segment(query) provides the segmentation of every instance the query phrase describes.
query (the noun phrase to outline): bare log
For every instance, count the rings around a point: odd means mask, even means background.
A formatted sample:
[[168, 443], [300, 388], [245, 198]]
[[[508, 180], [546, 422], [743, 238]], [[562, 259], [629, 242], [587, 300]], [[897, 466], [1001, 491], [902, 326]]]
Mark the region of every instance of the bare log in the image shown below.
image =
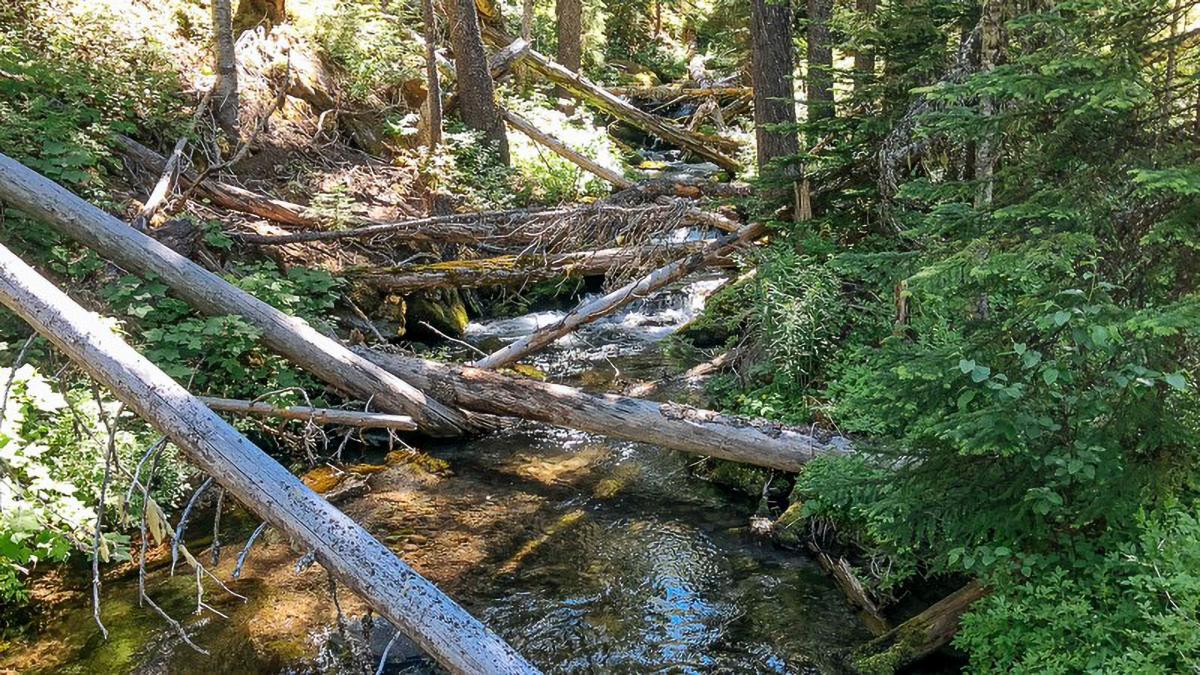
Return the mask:
[[530, 122], [514, 112], [501, 108], [501, 114], [507, 123], [560, 156], [575, 164], [585, 170], [603, 179], [619, 189], [628, 189], [635, 184], [629, 180], [619, 173], [608, 168], [577, 152], [555, 137], [539, 130]]
[[0, 245], [0, 300], [105, 386], [136, 413], [163, 433], [194, 462], [258, 515], [313, 552], [330, 573], [353, 590], [451, 672], [530, 673], [538, 672], [505, 642], [404, 563], [359, 525], [328, 503], [127, 344], [98, 317], [85, 310], [5, 248]]
[[501, 256], [471, 260], [453, 260], [433, 263], [404, 265], [390, 268], [374, 266], [344, 269], [341, 274], [394, 294], [404, 294], [438, 288], [472, 288], [528, 284], [560, 278], [575, 278], [605, 275], [613, 271], [657, 264], [680, 257], [705, 246], [705, 241], [681, 244], [653, 245], [545, 255], [538, 254]]
[[558, 321], [534, 331], [482, 359], [475, 361], [472, 365], [482, 368], [494, 368], [512, 363], [544, 347], [581, 326], [613, 313], [627, 304], [662, 288], [719, 258], [727, 257], [740, 245], [757, 239], [766, 233], [766, 226], [759, 221], [748, 225], [736, 232], [712, 241], [703, 249], [655, 270], [645, 276], [599, 298], [582, 303]]
[[975, 602], [987, 594], [987, 589], [977, 582], [973, 581], [961, 589], [941, 600], [914, 617], [853, 651], [847, 664], [856, 672], [870, 673], [879, 672], [894, 672], [927, 656], [947, 645], [957, 632], [962, 614]]
[[398, 378], [350, 352], [343, 344], [313, 329], [307, 322], [283, 313], [146, 236], [130, 228], [98, 208], [10, 158], [0, 154], [0, 198], [12, 206], [41, 219], [56, 230], [89, 247], [133, 273], [154, 274], [192, 306], [210, 315], [237, 314], [261, 331], [263, 343], [338, 389], [364, 400], [371, 400], [385, 412], [411, 415], [424, 430], [435, 435], [458, 435], [474, 427], [469, 416], [431, 399]]
[[392, 372], [426, 390], [433, 391], [444, 400], [473, 411], [527, 419], [691, 453], [794, 472], [815, 457], [852, 451], [847, 438], [805, 428], [794, 428], [762, 420], [751, 420], [671, 403], [659, 403], [611, 394], [594, 395], [572, 387], [521, 378], [481, 369], [433, 362], [401, 355], [379, 353], [362, 347], [356, 351]]
[[381, 428], [408, 431], [416, 430], [417, 426], [411, 417], [406, 416], [348, 410], [295, 406], [278, 407], [265, 402], [212, 397], [197, 397], [201, 402], [212, 410], [247, 415], [313, 422], [317, 424], [347, 426], [361, 428]]
[[[723, 169], [735, 173], [742, 168], [736, 161], [723, 153], [721, 148], [736, 147], [736, 142], [690, 131], [637, 108], [586, 78], [551, 60], [532, 48], [524, 60], [531, 69], [579, 100], [590, 104], [619, 119], [658, 137], [667, 142], [688, 150], [713, 162]], [[513, 41], [497, 29], [486, 25], [483, 32], [488, 40], [498, 46], [508, 45]]]
[[835, 583], [851, 603], [863, 612], [868, 629], [875, 635], [880, 635], [889, 631], [891, 627], [878, 605], [871, 597], [846, 559], [840, 556], [835, 558], [824, 550], [814, 542], [810, 541], [807, 546], [816, 558], [819, 564], [833, 579]]
[[660, 101], [682, 98], [730, 98], [752, 96], [754, 91], [752, 87], [688, 87], [677, 84], [670, 85], [644, 86], [609, 87], [608, 91], [615, 95], [636, 99]]

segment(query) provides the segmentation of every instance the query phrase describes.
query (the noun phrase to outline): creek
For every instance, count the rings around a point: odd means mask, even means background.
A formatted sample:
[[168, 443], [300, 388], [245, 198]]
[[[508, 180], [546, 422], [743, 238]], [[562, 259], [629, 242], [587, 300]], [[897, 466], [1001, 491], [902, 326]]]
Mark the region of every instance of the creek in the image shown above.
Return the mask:
[[[829, 578], [804, 554], [782, 551], [747, 530], [758, 504], [694, 477], [688, 467], [696, 458], [652, 447], [524, 422], [497, 434], [460, 443], [423, 443], [419, 450], [433, 457], [369, 451], [359, 471], [369, 478], [370, 491], [341, 505], [348, 513], [547, 672], [832, 672], [836, 653], [870, 637]], [[0, 646], [0, 672], [372, 672], [391, 633], [380, 621], [363, 623], [364, 608], [345, 590], [338, 597], [348, 619], [340, 630], [320, 566], [294, 571], [299, 555], [269, 530], [250, 555], [241, 579], [231, 587], [249, 600], [242, 602], [207, 583], [205, 601], [228, 619], [207, 610], [196, 615], [195, 579], [188, 573], [169, 578], [161, 561], [151, 566], [146, 589], [212, 656], [195, 655], [149, 608], [138, 608], [136, 576], [106, 581], [102, 616], [112, 636], [104, 642], [92, 620], [86, 572], [78, 569], [43, 594], [48, 610], [28, 636]], [[534, 357], [533, 364], [555, 380], [599, 390], [665, 374], [660, 341], [697, 312], [719, 276], [692, 279], [589, 326]], [[470, 325], [467, 339], [486, 350], [562, 315], [554, 310]], [[224, 560], [214, 571], [227, 580], [239, 548], [256, 522], [227, 509]], [[386, 673], [437, 671], [413, 646], [399, 641], [390, 651]], [[191, 546], [207, 555], [205, 540]]]

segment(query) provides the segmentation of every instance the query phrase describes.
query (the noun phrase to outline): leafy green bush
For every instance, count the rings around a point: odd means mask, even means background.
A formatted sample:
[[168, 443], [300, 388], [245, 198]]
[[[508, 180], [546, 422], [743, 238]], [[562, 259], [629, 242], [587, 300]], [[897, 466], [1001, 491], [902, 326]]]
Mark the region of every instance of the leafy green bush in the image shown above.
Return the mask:
[[384, 14], [377, 4], [341, 0], [328, 12], [318, 12], [304, 21], [310, 23], [317, 43], [332, 60], [344, 69], [346, 91], [355, 102], [366, 103], [382, 100], [385, 105], [398, 103], [401, 85], [408, 80], [423, 79], [424, 52], [411, 37], [410, 27], [420, 25], [419, 14], [410, 13], [403, 4], [392, 5], [393, 9], [404, 14], [401, 19]]

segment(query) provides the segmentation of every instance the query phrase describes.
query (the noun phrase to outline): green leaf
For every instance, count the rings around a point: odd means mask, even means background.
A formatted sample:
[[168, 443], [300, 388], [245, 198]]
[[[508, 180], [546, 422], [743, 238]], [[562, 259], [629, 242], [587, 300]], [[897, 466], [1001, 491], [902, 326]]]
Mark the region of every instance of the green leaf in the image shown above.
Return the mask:
[[971, 373], [975, 369], [976, 365], [975, 361], [967, 359], [960, 360], [958, 365], [960, 370], [963, 374]]
[[1065, 310], [1060, 310], [1054, 314], [1053, 319], [1056, 326], [1062, 326], [1068, 322], [1071, 316], [1069, 312]]
[[957, 400], [957, 406], [960, 411], [965, 410], [967, 406], [977, 395], [977, 391], [973, 389], [967, 389], [961, 393]]
[[988, 378], [991, 372], [989, 367], [983, 366], [975, 366], [971, 372], [971, 380], [976, 383], [982, 382]]
[[1188, 383], [1186, 378], [1183, 373], [1179, 372], [1168, 374], [1163, 378], [1168, 385], [1177, 390], [1182, 391], [1188, 389]]
[[1052, 385], [1056, 382], [1059, 376], [1059, 371], [1054, 368], [1048, 368], [1042, 371], [1042, 377], [1045, 384]]

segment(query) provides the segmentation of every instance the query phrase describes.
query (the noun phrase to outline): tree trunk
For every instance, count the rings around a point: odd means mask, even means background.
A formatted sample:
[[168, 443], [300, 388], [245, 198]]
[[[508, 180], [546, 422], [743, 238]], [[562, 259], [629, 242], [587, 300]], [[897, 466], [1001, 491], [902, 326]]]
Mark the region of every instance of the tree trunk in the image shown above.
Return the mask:
[[973, 602], [987, 595], [987, 589], [974, 581], [879, 637], [854, 650], [850, 657], [850, 666], [854, 672], [870, 673], [885, 672], [897, 672], [947, 645], [958, 630], [961, 616]]
[[501, 162], [507, 166], [510, 162], [509, 150], [504, 123], [500, 115], [495, 98], [495, 91], [482, 41], [474, 0], [447, 0], [446, 6], [450, 10], [451, 30], [461, 114], [464, 124], [482, 133], [486, 141], [493, 145]]
[[356, 351], [397, 375], [437, 393], [449, 402], [478, 412], [517, 417], [706, 456], [794, 472], [815, 457], [851, 452], [850, 441], [844, 437], [762, 421], [730, 416], [671, 403], [659, 403], [610, 394], [596, 395], [566, 386], [510, 376], [467, 366], [456, 366], [395, 354], [383, 354], [361, 347]]
[[260, 517], [283, 531], [304, 550], [311, 550], [324, 567], [445, 667], [453, 672], [524, 673], [538, 672], [506, 643], [404, 563], [354, 521], [323, 499], [128, 345], [102, 321], [76, 303], [0, 245], [0, 300], [167, 437], [196, 464]]
[[[980, 23], [980, 73], [990, 73], [1003, 58], [1004, 46], [1003, 28], [1005, 17], [1004, 0], [986, 0], [983, 5]], [[994, 173], [998, 152], [998, 136], [986, 128], [977, 142], [974, 173], [979, 184], [975, 202], [977, 207], [986, 208], [992, 204], [994, 187]], [[981, 116], [986, 119], [994, 117], [997, 111], [995, 100], [991, 95], [982, 95], [979, 102]]]
[[433, 150], [442, 143], [443, 129], [443, 119], [440, 77], [438, 70], [437, 47], [437, 18], [432, 0], [421, 0], [425, 48], [427, 85], [427, 91], [424, 112], [428, 146]]
[[754, 116], [757, 144], [757, 157], [760, 173], [766, 173], [772, 160], [796, 156], [799, 152], [798, 138], [794, 130], [768, 130], [769, 125], [796, 124], [794, 81], [795, 64], [792, 37], [792, 10], [788, 0], [751, 0], [752, 77], [754, 88]]
[[560, 320], [542, 328], [471, 364], [480, 368], [495, 368], [510, 364], [550, 344], [581, 326], [611, 314], [634, 300], [642, 298], [682, 278], [717, 259], [726, 257], [741, 245], [757, 239], [766, 233], [766, 227], [761, 223], [751, 223], [737, 232], [713, 241], [700, 251], [655, 270], [647, 275], [601, 297], [579, 305]]
[[[854, 53], [855, 89], [860, 89], [864, 83], [869, 83], [875, 70], [876, 61], [874, 49], [859, 49]], [[871, 25], [874, 21], [878, 0], [856, 0], [856, 10], [860, 15], [860, 19], [863, 25]]]
[[220, 127], [231, 140], [236, 141], [239, 136], [239, 100], [235, 43], [232, 25], [231, 0], [212, 0], [211, 12], [214, 37], [214, 69], [216, 76], [213, 90], [215, 119]]
[[524, 40], [532, 45], [533, 41], [532, 33], [534, 17], [534, 0], [523, 0], [522, 23], [522, 30], [521, 35]]
[[336, 425], [360, 428], [381, 428], [410, 431], [417, 430], [417, 426], [411, 417], [406, 416], [348, 410], [295, 406], [279, 407], [260, 401], [251, 401], [212, 397], [198, 397], [199, 401], [212, 410], [243, 415], [275, 418], [310, 422], [323, 425]]
[[[555, 10], [556, 14], [556, 30], [557, 38], [556, 61], [572, 73], [578, 73], [581, 67], [582, 49], [582, 0], [556, 0]], [[557, 89], [557, 98], [562, 99], [568, 99], [571, 95], [561, 87]], [[563, 106], [568, 115], [573, 113], [573, 106], [567, 104]]]
[[363, 400], [371, 400], [383, 411], [411, 415], [426, 433], [447, 436], [460, 434], [475, 427], [471, 417], [431, 399], [403, 381], [351, 353], [343, 344], [313, 329], [307, 322], [283, 313], [137, 231], [10, 158], [0, 154], [0, 199], [42, 220], [61, 233], [85, 245], [133, 273], [156, 275], [186, 302], [209, 315], [239, 315], [261, 332], [264, 344], [335, 387]]
[[618, 189], [629, 189], [634, 183], [619, 173], [602, 165], [574, 150], [558, 139], [551, 135], [540, 130], [530, 122], [517, 114], [501, 108], [501, 114], [508, 123], [535, 141], [576, 165], [608, 182]]
[[439, 288], [473, 288], [499, 286], [520, 286], [560, 278], [576, 278], [605, 275], [611, 272], [672, 260], [704, 246], [705, 242], [689, 242], [684, 244], [652, 245], [546, 255], [541, 252], [518, 256], [503, 256], [470, 260], [455, 260], [425, 264], [411, 264], [392, 268], [368, 267], [345, 270], [342, 274], [389, 293], [400, 295]]
[[286, 21], [286, 0], [238, 0], [238, 6], [233, 21], [235, 35], [262, 25], [269, 31], [272, 27]]
[[[572, 72], [531, 48], [525, 61], [529, 68], [581, 101], [591, 104], [608, 114], [645, 131], [669, 143], [690, 151], [713, 162], [723, 169], [735, 174], [740, 169], [737, 162], [724, 154], [724, 150], [736, 150], [738, 143], [727, 139], [689, 131], [635, 107], [582, 76]], [[501, 48], [513, 41], [506, 34], [487, 26], [485, 34], [491, 44]]]
[[832, 41], [830, 24], [832, 16], [833, 0], [807, 0], [807, 94], [808, 110], [807, 119], [811, 121], [832, 117], [834, 113]]

